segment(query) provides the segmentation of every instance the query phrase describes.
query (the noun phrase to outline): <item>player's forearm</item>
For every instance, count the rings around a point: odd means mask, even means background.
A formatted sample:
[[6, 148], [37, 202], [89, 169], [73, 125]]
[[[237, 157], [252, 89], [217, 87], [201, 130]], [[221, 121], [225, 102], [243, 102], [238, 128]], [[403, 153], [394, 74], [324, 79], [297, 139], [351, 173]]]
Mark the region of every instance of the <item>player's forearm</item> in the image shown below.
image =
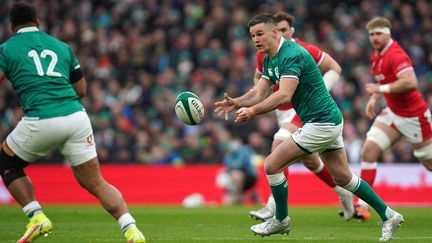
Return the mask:
[[[418, 88], [417, 83], [416, 81], [411, 80], [407, 78], [400, 78], [402, 79], [398, 79], [396, 82], [389, 84], [385, 84], [388, 85], [388, 92], [381, 92], [384, 93], [404, 93]], [[380, 85], [380, 91], [383, 91], [382, 85]], [[386, 91], [385, 89], [384, 87], [384, 91]]]
[[253, 88], [243, 95], [239, 97], [234, 99], [238, 107], [236, 108], [245, 107], [250, 107], [260, 102], [265, 99], [268, 94], [262, 91], [260, 92], [255, 85]]
[[261, 102], [253, 106], [252, 107], [254, 111], [255, 115], [263, 114], [276, 109], [290, 102], [291, 98], [291, 97], [282, 92], [278, 91], [269, 96]]

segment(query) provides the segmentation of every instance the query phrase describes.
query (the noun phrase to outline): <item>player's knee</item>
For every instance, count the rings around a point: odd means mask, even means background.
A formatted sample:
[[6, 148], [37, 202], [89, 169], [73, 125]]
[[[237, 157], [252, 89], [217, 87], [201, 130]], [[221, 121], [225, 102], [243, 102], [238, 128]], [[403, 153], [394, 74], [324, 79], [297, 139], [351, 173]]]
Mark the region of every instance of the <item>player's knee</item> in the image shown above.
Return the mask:
[[3, 148], [1, 148], [0, 153], [0, 176], [1, 176], [6, 187], [10, 184], [15, 180], [26, 176], [26, 175], [23, 169], [24, 168], [30, 163], [26, 162], [17, 156], [15, 155], [11, 156], [6, 153]]
[[365, 161], [375, 161], [379, 157], [381, 153], [388, 150], [391, 146], [391, 141], [387, 134], [384, 131], [377, 127], [372, 126], [368, 133], [366, 134], [367, 138], [365, 143], [362, 149], [362, 160]]
[[288, 129], [284, 128], [280, 128], [274, 135], [274, 139], [285, 141], [286, 139], [290, 138], [292, 134]]
[[421, 148], [415, 149], [414, 152], [414, 156], [418, 158], [429, 171], [432, 171], [432, 143]]

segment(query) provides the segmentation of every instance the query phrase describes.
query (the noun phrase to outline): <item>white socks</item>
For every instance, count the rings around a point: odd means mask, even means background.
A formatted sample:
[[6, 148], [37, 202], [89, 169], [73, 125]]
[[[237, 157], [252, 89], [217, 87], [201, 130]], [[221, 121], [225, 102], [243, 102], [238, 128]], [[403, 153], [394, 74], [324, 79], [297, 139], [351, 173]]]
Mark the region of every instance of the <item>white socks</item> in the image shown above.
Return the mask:
[[134, 219], [131, 215], [130, 213], [126, 213], [119, 217], [118, 222], [120, 225], [121, 229], [123, 233], [127, 231], [130, 228], [137, 225]]
[[22, 208], [24, 213], [25, 213], [28, 218], [31, 218], [36, 215], [42, 213], [42, 209], [40, 205], [37, 201], [33, 201], [29, 203]]

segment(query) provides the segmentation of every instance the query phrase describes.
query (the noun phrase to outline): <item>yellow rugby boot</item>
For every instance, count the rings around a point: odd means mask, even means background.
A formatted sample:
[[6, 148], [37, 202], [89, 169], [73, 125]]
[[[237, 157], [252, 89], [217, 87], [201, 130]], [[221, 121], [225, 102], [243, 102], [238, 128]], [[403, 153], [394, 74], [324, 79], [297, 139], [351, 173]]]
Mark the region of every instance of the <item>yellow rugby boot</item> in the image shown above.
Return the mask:
[[37, 238], [40, 236], [44, 236], [45, 237], [49, 235], [52, 232], [53, 228], [51, 221], [47, 218], [45, 214], [41, 213], [32, 217], [26, 227], [26, 229], [24, 235], [16, 242], [19, 243], [28, 243], [32, 242]]
[[127, 241], [127, 243], [145, 243], [145, 238], [144, 236], [136, 226], [134, 226], [130, 228], [124, 233], [124, 235]]

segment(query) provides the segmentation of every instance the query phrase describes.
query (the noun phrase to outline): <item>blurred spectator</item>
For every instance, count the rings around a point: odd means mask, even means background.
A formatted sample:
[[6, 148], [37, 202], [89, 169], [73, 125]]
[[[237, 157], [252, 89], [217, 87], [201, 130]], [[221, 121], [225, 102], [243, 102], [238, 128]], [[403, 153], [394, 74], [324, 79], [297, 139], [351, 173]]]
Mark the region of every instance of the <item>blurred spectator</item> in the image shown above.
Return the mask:
[[[82, 100], [94, 124], [94, 133], [102, 163], [154, 163], [161, 164], [218, 163], [222, 161], [223, 153], [218, 148], [221, 119], [213, 114], [213, 102], [223, 96], [223, 90], [229, 90], [231, 96], [237, 96], [250, 88], [255, 68], [255, 48], [251, 43], [246, 22], [258, 12], [283, 10], [293, 13], [296, 17], [295, 28], [297, 37], [324, 49], [335, 58], [342, 67], [343, 76], [331, 92], [344, 114], [345, 122], [349, 127], [345, 135], [351, 163], [356, 163], [357, 143], [362, 142], [371, 121], [364, 116], [364, 107], [368, 97], [363, 88], [366, 83], [374, 81], [370, 71], [368, 58], [371, 50], [364, 27], [367, 20], [376, 15], [384, 15], [392, 21], [393, 35], [412, 58], [422, 92], [431, 107], [432, 104], [432, 3], [426, 0], [412, 1], [312, 1], [277, 1], [263, 0], [245, 1], [241, 0], [223, 1], [146, 1], [34, 0], [40, 14], [41, 29], [70, 44], [77, 56], [88, 81], [88, 97]], [[237, 131], [258, 154], [268, 154], [276, 125], [274, 119], [267, 119], [274, 114], [267, 114], [240, 126], [227, 127], [229, 131]], [[203, 123], [194, 127], [185, 126], [176, 119], [173, 110], [173, 103], [177, 93], [188, 89], [200, 96], [205, 106], [206, 114]], [[4, 139], [22, 116], [19, 102], [6, 79], [0, 82], [0, 139]], [[389, 163], [414, 161], [403, 142], [391, 150], [384, 160]], [[0, 1], [0, 42], [4, 42], [11, 33], [7, 24], [7, 12], [12, 0]], [[62, 162], [57, 152], [41, 159], [46, 162]]]
[[260, 202], [259, 195], [254, 189], [257, 179], [257, 173], [255, 165], [253, 163], [254, 152], [249, 145], [243, 143], [241, 138], [228, 136], [226, 139], [221, 141], [219, 145], [226, 154], [223, 159], [224, 164], [224, 168], [217, 176], [217, 184], [225, 189], [223, 201], [224, 205], [239, 205], [243, 203], [246, 197], [250, 197], [253, 202], [258, 203]]

